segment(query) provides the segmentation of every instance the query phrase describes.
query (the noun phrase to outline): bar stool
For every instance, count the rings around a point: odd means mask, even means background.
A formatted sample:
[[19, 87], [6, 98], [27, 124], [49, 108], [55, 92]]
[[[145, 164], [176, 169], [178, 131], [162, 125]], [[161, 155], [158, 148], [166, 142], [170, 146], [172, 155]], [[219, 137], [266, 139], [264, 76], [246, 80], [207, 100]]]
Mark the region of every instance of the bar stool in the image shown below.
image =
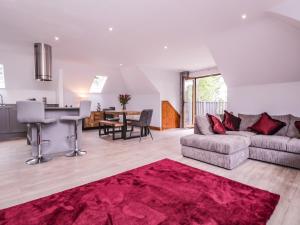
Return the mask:
[[86, 155], [85, 154], [88, 152], [80, 150], [78, 144], [78, 136], [77, 131], [79, 123], [79, 122], [85, 118], [90, 116], [91, 112], [91, 101], [81, 101], [80, 104], [79, 115], [77, 116], [64, 116], [59, 119], [63, 121], [73, 122], [74, 124], [74, 135], [70, 136], [70, 137], [75, 139], [75, 143], [74, 150], [70, 153], [66, 154], [66, 156], [70, 157]]
[[45, 116], [45, 110], [44, 105], [42, 102], [32, 101], [17, 101], [17, 118], [18, 122], [22, 123], [26, 123], [28, 125], [32, 126], [36, 126], [37, 130], [37, 156], [33, 157], [33, 158], [26, 161], [26, 164], [33, 165], [43, 163], [48, 161], [52, 159], [42, 155], [42, 144], [45, 143], [50, 142], [50, 140], [41, 140], [42, 134], [42, 127], [50, 124], [56, 122], [56, 119], [46, 119]]

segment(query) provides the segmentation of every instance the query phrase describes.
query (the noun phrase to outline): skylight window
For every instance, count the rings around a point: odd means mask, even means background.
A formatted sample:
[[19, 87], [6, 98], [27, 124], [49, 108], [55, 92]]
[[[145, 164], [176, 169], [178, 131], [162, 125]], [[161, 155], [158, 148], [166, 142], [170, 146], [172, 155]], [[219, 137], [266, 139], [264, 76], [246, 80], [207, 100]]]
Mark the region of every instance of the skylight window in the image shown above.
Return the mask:
[[5, 84], [4, 73], [4, 68], [3, 64], [0, 64], [0, 88], [5, 88]]
[[96, 75], [91, 85], [90, 90], [89, 92], [92, 93], [101, 93], [107, 79], [107, 76], [104, 76]]

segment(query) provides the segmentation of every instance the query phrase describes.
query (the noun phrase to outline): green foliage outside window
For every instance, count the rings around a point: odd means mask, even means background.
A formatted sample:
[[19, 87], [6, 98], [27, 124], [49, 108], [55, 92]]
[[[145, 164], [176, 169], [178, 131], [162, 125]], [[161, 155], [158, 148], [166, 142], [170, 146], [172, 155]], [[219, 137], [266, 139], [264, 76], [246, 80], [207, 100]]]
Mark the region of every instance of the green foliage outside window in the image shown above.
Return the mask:
[[196, 85], [197, 93], [196, 101], [210, 102], [226, 102], [227, 100], [227, 87], [222, 76], [213, 76], [209, 77], [197, 79]]

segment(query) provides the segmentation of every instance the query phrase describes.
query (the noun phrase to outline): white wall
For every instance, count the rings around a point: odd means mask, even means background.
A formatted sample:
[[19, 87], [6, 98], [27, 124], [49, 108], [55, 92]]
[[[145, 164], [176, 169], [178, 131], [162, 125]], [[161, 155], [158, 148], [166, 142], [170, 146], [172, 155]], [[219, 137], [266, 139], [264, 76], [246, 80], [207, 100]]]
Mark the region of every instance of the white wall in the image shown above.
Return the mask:
[[287, 22], [282, 20], [271, 14], [266, 14], [259, 19], [254, 21], [245, 21], [244, 25], [225, 32], [210, 40], [210, 47], [219, 69], [223, 76], [228, 87], [228, 103], [229, 110], [238, 113], [258, 113], [267, 112], [273, 114], [285, 114], [289, 113], [293, 114], [300, 115], [300, 109], [298, 101], [300, 86], [300, 65], [299, 61], [300, 55], [300, 30], [296, 27]]
[[295, 115], [300, 116], [300, 107], [299, 100], [300, 86], [300, 82], [294, 82], [290, 83], [270, 84], [250, 86], [233, 87], [228, 90], [229, 110], [235, 113], [258, 114], [263, 112], [267, 112], [274, 115], [287, 114], [291, 114]]
[[[0, 64], [3, 64], [4, 66], [5, 83], [6, 87], [5, 89], [0, 89], [0, 93], [4, 95], [4, 102], [9, 104], [14, 103], [18, 100], [24, 100], [30, 98], [36, 98], [41, 101], [43, 97], [47, 97], [49, 103], [56, 103], [56, 90], [55, 92], [56, 83], [55, 81], [51, 82], [42, 82], [34, 80], [34, 59], [33, 44], [29, 43], [30, 44], [19, 45], [15, 44], [3, 43], [0, 42]], [[57, 68], [53, 67], [53, 76], [57, 78], [58, 72]]]
[[132, 99], [128, 107], [130, 109], [136, 109], [140, 110], [145, 109], [153, 109], [154, 111], [152, 121], [153, 126], [161, 127], [161, 101], [166, 100], [170, 101], [173, 106], [179, 111], [180, 101], [180, 84], [179, 73], [172, 71], [157, 69], [145, 66], [128, 66], [121, 69], [122, 76], [127, 88], [128, 93], [132, 95]]
[[153, 109], [153, 115], [151, 124], [152, 126], [161, 127], [161, 119], [160, 106], [161, 108], [160, 95], [158, 94], [148, 94], [142, 95], [144, 94], [140, 94], [136, 95], [132, 95], [132, 99], [128, 105], [127, 109], [132, 110], [140, 110], [138, 111], [145, 109]]
[[205, 76], [209, 75], [220, 74], [220, 72], [218, 68], [216, 67], [210, 67], [212, 68], [208, 68], [195, 71], [191, 71], [189, 75], [191, 77], [198, 77]]
[[160, 94], [160, 101], [166, 100], [170, 102], [179, 113], [180, 107], [180, 80], [179, 73], [177, 72], [152, 68], [150, 67], [140, 66], [140, 68], [143, 72], [156, 88]]
[[[4, 102], [8, 104], [12, 104], [19, 100], [25, 100], [29, 98], [35, 98], [41, 101], [43, 97], [47, 97], [48, 103], [58, 103], [58, 81], [59, 73], [61, 73], [63, 77], [64, 91], [64, 104], [76, 106], [81, 99], [92, 99], [92, 109], [95, 109], [97, 102], [100, 102], [103, 107], [114, 106], [119, 107], [118, 94], [124, 92], [126, 88], [122, 79], [119, 68], [113, 68], [94, 65], [90, 65], [79, 62], [55, 59], [55, 48], [53, 48], [53, 81], [49, 82], [44, 82], [36, 81], [34, 77], [34, 54], [33, 43], [14, 43], [0, 42], [0, 64], [4, 65], [5, 80], [6, 88], [4, 89], [0, 89], [0, 94], [2, 94], [4, 98]], [[89, 94], [89, 89], [95, 75], [106, 75], [108, 78], [101, 94]]]
[[[177, 110], [179, 107], [179, 76], [177, 73], [149, 68], [143, 68], [143, 71], [138, 67], [124, 67], [121, 74], [120, 68], [116, 68], [100, 66], [96, 64], [88, 64], [81, 62], [55, 59], [55, 48], [53, 48], [53, 81], [49, 82], [39, 82], [34, 79], [34, 60], [33, 43], [12, 44], [0, 42], [0, 63], [4, 65], [5, 74], [6, 88], [1, 90], [0, 93], [3, 94], [5, 103], [14, 103], [18, 100], [24, 100], [30, 98], [35, 98], [41, 101], [43, 97], [47, 97], [49, 103], [59, 103], [59, 92], [58, 81], [60, 73], [63, 79], [63, 105], [70, 105], [77, 106], [80, 100], [89, 98], [92, 102], [92, 110], [96, 110], [98, 101], [103, 108], [114, 106], [119, 110], [121, 107], [118, 98], [118, 94], [127, 93], [132, 94], [132, 99], [127, 109], [138, 110], [149, 108], [154, 109], [152, 126], [161, 127], [161, 100], [169, 100]], [[102, 75], [109, 76], [101, 94], [90, 94], [89, 89], [95, 75]]]
[[161, 122], [160, 115], [160, 93], [153, 84], [138, 66], [123, 66], [121, 70], [122, 77], [126, 87], [126, 91], [122, 94], [130, 94], [132, 98], [127, 107], [127, 109], [134, 110], [153, 109], [153, 116], [152, 121], [150, 125], [160, 127]]
[[[126, 87], [123, 80], [119, 69], [94, 65], [90, 65], [76, 62], [68, 62], [64, 61], [59, 63], [59, 67], [62, 68], [62, 71], [64, 83], [64, 104], [71, 105], [78, 105], [80, 100], [87, 99], [92, 100], [92, 110], [96, 109], [97, 102], [99, 102], [103, 108], [111, 106], [119, 107], [118, 94], [126, 92]], [[89, 91], [90, 86], [93, 80], [96, 75], [102, 75], [108, 77], [102, 91], [102, 93], [98, 94], [90, 94]]]

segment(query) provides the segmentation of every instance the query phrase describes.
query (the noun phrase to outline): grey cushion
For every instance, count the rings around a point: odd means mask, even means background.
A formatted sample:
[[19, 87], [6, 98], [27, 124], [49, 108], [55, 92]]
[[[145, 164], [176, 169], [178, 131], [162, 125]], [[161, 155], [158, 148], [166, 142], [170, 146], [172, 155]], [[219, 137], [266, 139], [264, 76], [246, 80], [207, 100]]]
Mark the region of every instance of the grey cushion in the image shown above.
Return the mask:
[[34, 101], [18, 101], [16, 102], [17, 108], [17, 118], [18, 122], [23, 123], [43, 123], [43, 122], [45, 119], [45, 112], [44, 105], [42, 102]]
[[268, 149], [284, 151], [287, 151], [287, 144], [290, 139], [290, 138], [282, 136], [278, 136], [262, 135], [256, 135], [251, 137], [251, 146], [254, 147]]
[[56, 122], [56, 119], [49, 118], [45, 118], [45, 108], [44, 103], [36, 101], [17, 101], [17, 118], [20, 123], [40, 123], [47, 124]]
[[210, 124], [209, 120], [207, 116], [196, 116], [195, 119], [195, 124], [197, 127], [200, 133], [201, 134], [205, 135], [209, 135], [214, 134], [212, 130], [212, 128]]
[[90, 116], [91, 112], [91, 101], [85, 100], [81, 101], [80, 102], [80, 110], [79, 115], [81, 118], [85, 118]]
[[247, 128], [251, 126], [258, 121], [261, 116], [260, 114], [258, 115], [252, 115], [238, 114], [238, 116], [241, 120], [240, 129], [240, 131], [246, 131], [249, 129]]
[[295, 123], [296, 121], [300, 121], [300, 117], [296, 117], [291, 115], [290, 119], [290, 123], [288, 129], [287, 136], [293, 138], [300, 138], [300, 134], [297, 128], [295, 127]]
[[229, 155], [222, 154], [191, 147], [186, 146], [182, 146], [181, 151], [182, 149], [182, 155], [193, 159], [208, 163], [228, 169], [232, 169], [236, 167], [248, 159], [249, 155], [249, 149], [247, 148]]
[[249, 147], [250, 154], [249, 158], [267, 162], [292, 167], [300, 169], [300, 154], [292, 154], [292, 153], [275, 150], [259, 148], [251, 147]]
[[255, 133], [248, 131], [226, 131], [226, 134], [229, 135], [236, 135], [250, 138], [252, 136], [256, 135]]
[[287, 136], [288, 129], [290, 122], [291, 115], [281, 115], [273, 116], [271, 115], [272, 118], [280, 121], [286, 123], [286, 126], [281, 129], [276, 133], [275, 134], [275, 135], [282, 136]]
[[183, 137], [182, 137], [180, 141], [183, 146], [187, 146], [201, 149], [209, 151], [216, 152], [224, 154], [231, 154], [246, 148], [250, 145], [250, 139], [245, 137], [240, 136], [228, 135], [201, 135], [193, 134]]
[[200, 130], [199, 129], [197, 124], [196, 123], [195, 121], [194, 126], [194, 134], [201, 134]]
[[287, 144], [287, 150], [288, 152], [300, 154], [300, 139], [294, 138], [293, 138], [289, 140]]
[[47, 124], [56, 122], [57, 120], [53, 118], [47, 118], [45, 119], [44, 119], [43, 123]]

